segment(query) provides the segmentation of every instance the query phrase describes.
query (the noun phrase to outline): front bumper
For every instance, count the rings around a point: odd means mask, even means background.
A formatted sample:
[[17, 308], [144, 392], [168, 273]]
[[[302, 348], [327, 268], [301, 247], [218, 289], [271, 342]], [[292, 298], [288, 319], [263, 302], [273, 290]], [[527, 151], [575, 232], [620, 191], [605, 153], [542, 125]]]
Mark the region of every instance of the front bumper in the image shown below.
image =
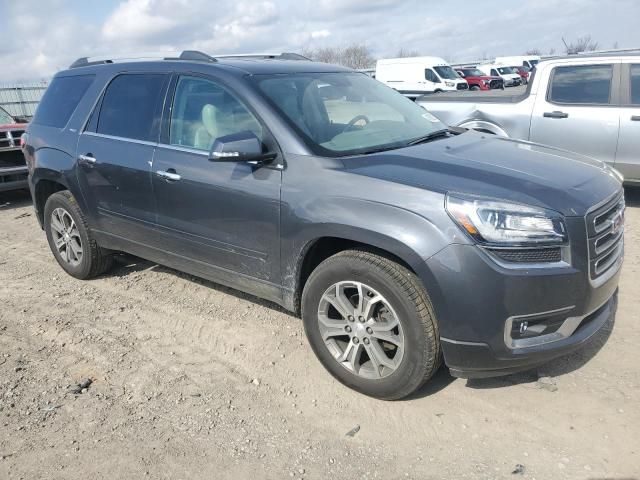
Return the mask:
[[531, 369], [549, 362], [555, 358], [569, 353], [579, 348], [614, 318], [617, 307], [617, 290], [606, 303], [595, 312], [583, 318], [581, 323], [572, 335], [558, 341], [547, 343], [538, 346], [513, 349], [511, 354], [501, 356], [496, 354], [489, 345], [482, 343], [458, 342], [447, 339], [442, 339], [442, 349], [452, 376], [462, 378], [482, 378], [500, 376]]
[[[585, 236], [585, 219], [576, 217], [567, 220], [571, 240], [571, 262], [546, 266], [542, 265], [523, 268], [510, 268], [497, 262], [478, 245], [452, 244], [425, 262], [425, 272], [418, 272], [427, 287], [438, 319], [441, 343], [445, 362], [453, 376], [467, 378], [498, 376], [532, 368], [576, 349], [603, 327], [615, 313], [617, 302], [617, 291], [622, 259], [598, 282], [590, 281], [588, 245]], [[514, 319], [531, 319], [555, 325], [562, 325], [557, 334], [514, 342], [511, 338]]]
[[26, 166], [22, 167], [0, 168], [0, 192], [28, 188], [28, 170]]

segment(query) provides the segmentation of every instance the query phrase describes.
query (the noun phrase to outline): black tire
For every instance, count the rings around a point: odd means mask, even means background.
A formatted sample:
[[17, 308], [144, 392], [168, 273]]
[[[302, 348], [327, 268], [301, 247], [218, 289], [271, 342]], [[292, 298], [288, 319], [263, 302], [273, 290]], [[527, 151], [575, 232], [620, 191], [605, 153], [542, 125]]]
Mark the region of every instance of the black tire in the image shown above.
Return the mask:
[[[377, 254], [359, 250], [351, 250], [338, 253], [322, 262], [312, 273], [305, 285], [302, 297], [302, 316], [306, 335], [315, 354], [326, 369], [343, 384], [366, 395], [385, 400], [395, 400], [403, 398], [414, 392], [430, 379], [440, 366], [441, 355], [437, 321], [428, 295], [417, 276], [401, 265]], [[379, 292], [389, 303], [396, 313], [404, 334], [404, 354], [395, 371], [389, 375], [378, 379], [363, 378], [340, 364], [328, 349], [321, 335], [318, 318], [318, 311], [322, 296], [333, 284], [343, 281], [362, 282]]]
[[[70, 191], [65, 190], [54, 193], [47, 199], [44, 210], [44, 223], [47, 239], [51, 250], [58, 263], [69, 275], [82, 280], [95, 277], [109, 270], [113, 263], [113, 257], [106, 252], [99, 246], [89, 230], [86, 218]], [[62, 254], [56, 246], [54, 239], [54, 230], [52, 226], [52, 217], [55, 209], [62, 209], [67, 212], [75, 224], [81, 242], [82, 254], [81, 258], [77, 264], [71, 264], [64, 259]]]
[[472, 85], [470, 88], [471, 91], [476, 91], [480, 90], [480, 87], [477, 85]]

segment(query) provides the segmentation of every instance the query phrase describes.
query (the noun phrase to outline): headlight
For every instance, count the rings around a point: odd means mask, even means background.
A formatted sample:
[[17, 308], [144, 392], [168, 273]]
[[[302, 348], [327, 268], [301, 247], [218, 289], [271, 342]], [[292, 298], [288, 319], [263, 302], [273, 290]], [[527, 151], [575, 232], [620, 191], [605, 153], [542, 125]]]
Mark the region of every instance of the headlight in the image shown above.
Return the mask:
[[446, 210], [459, 226], [478, 242], [486, 244], [518, 246], [547, 245], [561, 244], [567, 241], [567, 232], [565, 223], [560, 213], [541, 208], [503, 201], [463, 196], [447, 195], [446, 202]]
[[445, 84], [447, 87], [451, 87], [455, 86], [455, 83], [453, 82], [445, 82]]

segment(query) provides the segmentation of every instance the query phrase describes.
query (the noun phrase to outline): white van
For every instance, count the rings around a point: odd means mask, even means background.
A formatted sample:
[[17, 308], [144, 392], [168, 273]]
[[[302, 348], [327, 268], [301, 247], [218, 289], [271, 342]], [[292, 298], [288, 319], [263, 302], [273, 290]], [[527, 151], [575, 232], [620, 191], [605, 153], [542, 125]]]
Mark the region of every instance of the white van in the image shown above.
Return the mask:
[[424, 94], [448, 91], [468, 90], [469, 86], [466, 81], [457, 74], [444, 59], [436, 57], [412, 57], [408, 58], [394, 58], [377, 60], [375, 78], [385, 84], [410, 98], [416, 98]]
[[518, 56], [500, 57], [496, 57], [495, 62], [496, 64], [518, 66], [523, 66], [528, 67], [531, 71], [537, 65], [541, 58], [540, 56], [530, 55], [528, 56]]
[[522, 85], [522, 77], [510, 66], [502, 64], [481, 64], [476, 67], [487, 75], [501, 77], [504, 81], [504, 87], [517, 86]]

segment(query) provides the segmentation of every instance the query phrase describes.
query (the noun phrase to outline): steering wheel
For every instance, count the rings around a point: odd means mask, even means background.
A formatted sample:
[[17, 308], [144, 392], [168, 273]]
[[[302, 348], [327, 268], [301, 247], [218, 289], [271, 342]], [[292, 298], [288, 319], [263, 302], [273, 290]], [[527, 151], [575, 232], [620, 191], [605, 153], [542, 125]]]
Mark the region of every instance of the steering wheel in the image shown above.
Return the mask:
[[367, 116], [363, 115], [358, 115], [351, 119], [341, 133], [344, 133], [348, 131], [355, 126], [355, 125], [358, 121], [363, 120], [365, 121], [365, 125], [370, 123], [370, 119]]

